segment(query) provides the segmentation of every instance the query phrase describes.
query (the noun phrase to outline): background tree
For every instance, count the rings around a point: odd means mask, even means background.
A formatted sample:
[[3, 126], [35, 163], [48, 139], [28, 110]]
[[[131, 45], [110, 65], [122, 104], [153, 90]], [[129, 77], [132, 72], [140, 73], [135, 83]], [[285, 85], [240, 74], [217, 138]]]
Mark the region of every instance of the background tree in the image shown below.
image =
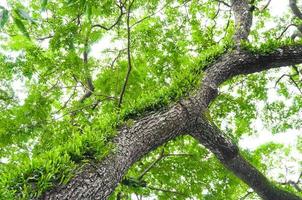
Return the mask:
[[[302, 13], [295, 0], [289, 0], [289, 14], [277, 18], [272, 16], [269, 7], [271, 1], [245, 0], [217, 1], [186, 0], [146, 1], [134, 0], [102, 1], [82, 0], [68, 1], [64, 0], [20, 1], [10, 0], [6, 6], [0, 8], [1, 47], [0, 96], [0, 158], [0, 199], [141, 199], [145, 197], [160, 199], [247, 199], [292, 200], [301, 199], [301, 174], [294, 181], [279, 171], [273, 173], [273, 168], [281, 168], [291, 151], [302, 151], [301, 136], [292, 147], [271, 142], [260, 145], [254, 151], [240, 148], [240, 140], [257, 133], [256, 120], [262, 120], [264, 125], [276, 134], [301, 127], [300, 110], [302, 103], [301, 80], [302, 47], [300, 36]], [[301, 162], [294, 157], [288, 159], [296, 162], [297, 172], [301, 171]], [[276, 94], [271, 94], [271, 83], [275, 84]], [[285, 165], [287, 174], [294, 174], [293, 170]], [[20, 85], [23, 91], [16, 90]], [[267, 26], [274, 24], [268, 31]]]

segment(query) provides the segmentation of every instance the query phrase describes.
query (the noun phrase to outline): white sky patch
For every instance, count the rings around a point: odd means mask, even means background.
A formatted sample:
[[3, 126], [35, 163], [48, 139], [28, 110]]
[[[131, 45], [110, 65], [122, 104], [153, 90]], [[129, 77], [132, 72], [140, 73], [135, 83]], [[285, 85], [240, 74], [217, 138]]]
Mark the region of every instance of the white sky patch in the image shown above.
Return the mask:
[[289, 9], [289, 4], [288, 0], [272, 0], [268, 8], [270, 9], [272, 16], [280, 17], [284, 15]]
[[9, 158], [5, 157], [1, 157], [3, 158], [0, 158], [0, 165], [1, 163], [4, 164], [9, 163]]
[[104, 35], [100, 41], [92, 45], [90, 55], [91, 56], [98, 59], [101, 59], [106, 57], [106, 53], [104, 53], [105, 51], [110, 50], [122, 50], [126, 45], [125, 41], [121, 40], [123, 39], [113, 41], [112, 36], [113, 35], [107, 34], [105, 35]]
[[15, 77], [12, 85], [14, 92], [19, 101], [19, 104], [22, 105], [24, 104], [24, 102], [28, 95], [28, 91], [26, 85], [26, 81], [23, 79], [22, 79]]
[[[260, 130], [257, 130], [258, 133], [250, 136], [245, 137], [239, 141], [239, 144], [241, 148], [252, 150], [252, 151], [256, 149], [260, 146], [267, 143], [272, 142], [282, 144], [286, 146], [296, 147], [296, 143], [299, 136], [301, 136], [301, 132], [302, 130], [289, 130], [285, 132], [273, 135], [270, 131], [263, 128], [264, 129]], [[257, 120], [257, 125], [252, 128], [258, 129], [257, 126], [261, 126], [263, 127], [262, 122]]]
[[0, 6], [2, 6], [7, 9], [9, 8], [9, 6], [6, 0], [0, 0]]

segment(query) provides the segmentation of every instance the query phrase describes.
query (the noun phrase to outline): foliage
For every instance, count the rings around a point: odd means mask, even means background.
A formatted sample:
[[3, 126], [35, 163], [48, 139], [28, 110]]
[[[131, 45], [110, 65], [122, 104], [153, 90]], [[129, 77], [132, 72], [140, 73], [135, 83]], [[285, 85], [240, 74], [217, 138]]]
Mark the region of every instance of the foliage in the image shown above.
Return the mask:
[[[234, 31], [234, 23], [231, 19], [226, 27], [217, 24], [218, 19], [229, 20], [229, 11], [221, 11], [217, 14], [217, 8], [223, 6], [213, 1], [162, 1], [135, 1], [131, 11], [131, 35], [128, 41], [126, 17], [115, 2], [110, 0], [100, 1], [82, 0], [72, 1], [58, 0], [54, 1], [40, 0], [22, 2], [10, 0], [7, 7], [0, 7], [1, 50], [0, 61], [0, 199], [31, 199], [39, 196], [48, 189], [67, 182], [73, 174], [91, 160], [101, 160], [115, 148], [110, 142], [121, 126], [132, 126], [133, 121], [153, 111], [163, 109], [187, 96], [200, 86], [204, 71], [224, 53], [234, 50], [232, 39]], [[198, 199], [238, 199], [238, 195], [244, 196], [247, 186], [221, 166], [216, 158], [191, 138], [181, 137], [156, 150], [132, 167], [123, 182], [112, 196], [121, 194], [126, 198], [132, 198], [134, 194], [145, 196], [155, 195], [159, 199], [194, 197]], [[297, 118], [302, 101], [300, 96], [294, 95], [292, 104], [288, 106], [281, 101], [268, 103], [264, 110], [270, 110], [259, 116], [256, 103], [267, 101], [269, 78], [264, 74], [250, 75], [246, 78], [238, 77], [228, 81], [221, 89], [223, 92], [211, 106], [211, 114], [216, 124], [227, 132], [237, 142], [248, 135], [254, 134], [251, 128], [258, 117], [263, 117], [267, 126], [275, 133], [301, 127], [301, 120]], [[265, 42], [259, 42], [264, 36], [252, 30], [255, 43], [242, 42], [242, 47], [253, 53], [267, 54], [275, 51], [282, 46], [300, 44], [300, 41], [286, 40], [277, 40], [273, 37], [279, 32], [277, 28], [273, 32]], [[279, 149], [286, 151], [284, 146], [268, 143], [251, 152], [245, 153], [246, 157], [264, 172], [268, 173], [268, 165], [263, 161], [263, 157], [271, 157], [271, 152]], [[121, 108], [117, 105], [129, 66], [127, 57], [131, 53], [132, 68]], [[142, 180], [138, 180], [139, 175], [160, 155], [163, 150], [167, 156], [146, 174]], [[259, 22], [256, 28], [263, 28], [262, 22], [270, 17], [269, 12], [257, 14]], [[278, 92], [289, 99], [289, 86], [282, 83]], [[92, 92], [91, 96], [79, 101], [88, 91]], [[122, 10], [129, 8], [129, 1], [126, 1]], [[155, 189], [173, 189], [174, 193]], [[93, 82], [93, 90], [89, 85], [89, 78]], [[183, 154], [188, 156], [175, 156], [171, 154]], [[131, 43], [131, 48], [127, 49], [127, 42]], [[22, 92], [15, 89], [21, 85]], [[241, 81], [241, 88], [235, 85]], [[300, 79], [298, 74], [293, 79]], [[84, 55], [88, 55], [87, 62]]]

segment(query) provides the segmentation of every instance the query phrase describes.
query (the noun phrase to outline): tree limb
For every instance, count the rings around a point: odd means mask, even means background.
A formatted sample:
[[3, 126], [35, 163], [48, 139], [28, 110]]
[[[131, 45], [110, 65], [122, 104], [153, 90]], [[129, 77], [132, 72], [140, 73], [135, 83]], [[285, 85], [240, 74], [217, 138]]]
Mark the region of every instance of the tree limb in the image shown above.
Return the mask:
[[[86, 90], [85, 94], [79, 99], [79, 102], [82, 103], [93, 94], [95, 88], [94, 87], [93, 82], [92, 84], [92, 79], [90, 75], [90, 73], [86, 79], [87, 88], [85, 88]], [[84, 67], [85, 67], [87, 71], [88, 69], [87, 67], [88, 63], [88, 35], [85, 42], [85, 49], [83, 55], [83, 59]]]
[[244, 196], [240, 198], [240, 200], [244, 200], [254, 192], [248, 191]]
[[238, 44], [240, 44], [241, 40], [247, 40], [250, 30], [252, 23], [252, 10], [247, 0], [232, 0], [232, 9], [234, 13], [235, 17], [235, 21], [236, 31], [234, 37], [235, 42]]
[[262, 12], [267, 9], [271, 2], [271, 0], [268, 0], [268, 1], [264, 7], [259, 11]]
[[[69, 183], [54, 189], [45, 193], [42, 199], [107, 199], [127, 171], [130, 166], [149, 152], [159, 146], [184, 133], [190, 133], [214, 153], [225, 166], [232, 171], [237, 176], [252, 187], [256, 191], [258, 195], [270, 200], [278, 199], [295, 200], [299, 198], [275, 187], [256, 169], [247, 162], [240, 154], [237, 146], [222, 134], [216, 134], [221, 132], [210, 125], [199, 116], [217, 95], [217, 87], [226, 80], [238, 75], [249, 74], [279, 67], [302, 63], [302, 45], [295, 46], [285, 46], [272, 53], [265, 55], [254, 54], [244, 51], [240, 51], [236, 50], [226, 54], [220, 58], [210, 67], [204, 72], [206, 73], [203, 82], [196, 95], [192, 95], [187, 99], [182, 100], [181, 105], [177, 103], [168, 108], [149, 115], [135, 122], [131, 128], [124, 127], [118, 131], [117, 135], [112, 141], [116, 147], [105, 159], [95, 164], [97, 170], [89, 163], [71, 179]], [[273, 193], [281, 198], [274, 198], [269, 196]], [[247, 168], [252, 171], [247, 173]]]
[[125, 13], [124, 14], [123, 8], [124, 10], [124, 2], [123, 4], [121, 0], [119, 0], [119, 4], [116, 5], [119, 7], [120, 11], [120, 13], [116, 20], [111, 26], [107, 27], [103, 25], [99, 24], [96, 24], [91, 27], [93, 28], [100, 28], [105, 30], [108, 31], [115, 27], [120, 21]]
[[231, 7], [231, 5], [230, 5], [224, 1], [222, 0], [216, 0], [217, 2], [222, 4], [228, 7]]
[[297, 0], [289, 0], [289, 5], [293, 13], [297, 18], [302, 19], [302, 14], [300, 10], [297, 5]]
[[131, 35], [130, 18], [131, 6], [133, 5], [134, 1], [135, 0], [132, 0], [129, 5], [129, 7], [127, 13], [127, 52], [128, 68], [127, 73], [125, 79], [124, 86], [123, 84], [122, 90], [120, 94], [118, 105], [119, 109], [120, 108], [123, 101], [123, 99], [126, 89], [130, 74], [132, 69], [131, 52]]
[[261, 197], [265, 200], [302, 200], [298, 196], [281, 189], [275, 186], [259, 171], [246, 160], [244, 158], [240, 153], [237, 146], [222, 132], [214, 125], [206, 122], [208, 120], [200, 119], [195, 128], [196, 130], [190, 134], [195, 138], [213, 153], [221, 162], [226, 168], [233, 172], [236, 176], [242, 180], [248, 185]]
[[161, 160], [162, 160], [163, 157], [164, 159], [164, 150], [163, 148], [160, 154], [157, 159], [150, 164], [139, 176], [137, 179], [140, 180], [144, 177], [144, 175], [150, 171], [153, 167], [154, 166]]
[[[296, 17], [301, 20], [302, 18], [302, 14], [300, 10], [297, 5], [297, 0], [289, 0], [289, 5], [292, 11], [295, 16]], [[294, 40], [297, 36], [301, 36], [302, 30], [302, 25], [300, 24], [301, 25], [296, 25], [297, 28], [299, 32], [297, 33], [295, 33], [290, 37]]]

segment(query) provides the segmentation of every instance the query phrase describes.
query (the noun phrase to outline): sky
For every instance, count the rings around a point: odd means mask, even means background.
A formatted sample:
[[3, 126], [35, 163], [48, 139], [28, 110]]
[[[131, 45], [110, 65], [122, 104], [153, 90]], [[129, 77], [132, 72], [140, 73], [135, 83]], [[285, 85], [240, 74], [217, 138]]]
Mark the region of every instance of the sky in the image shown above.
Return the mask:
[[[294, 147], [296, 144], [297, 138], [300, 134], [301, 137], [301, 130], [289, 130], [286, 132], [274, 135], [272, 134], [270, 130], [266, 129], [260, 119], [258, 119], [254, 122], [253, 127], [258, 132], [254, 135], [245, 137], [240, 140], [239, 144], [241, 148], [250, 150], [254, 150], [261, 145], [271, 141], [283, 144], [286, 146]], [[110, 36], [105, 36], [102, 40], [93, 46], [91, 50], [93, 56], [98, 57], [104, 49], [114, 46], [121, 49], [122, 42], [117, 42], [113, 44], [110, 41]], [[281, 16], [288, 11], [288, 0], [272, 0], [272, 1], [269, 7], [271, 11], [273, 16]], [[302, 161], [302, 155], [298, 152], [294, 150], [288, 157], [292, 156], [295, 162], [288, 162], [289, 165], [293, 166], [295, 169], [293, 173], [289, 174], [289, 179], [295, 180], [300, 172], [299, 170], [298, 161]], [[16, 78], [14, 85], [14, 89], [18, 96], [21, 101], [25, 99], [27, 94], [24, 81]], [[273, 87], [269, 90], [270, 98], [274, 99], [279, 98], [277, 94], [276, 95], [276, 91]], [[265, 24], [268, 29], [275, 25], [273, 20]], [[8, 6], [6, 0], [0, 0], [0, 5], [6, 7]], [[284, 170], [282, 169], [278, 169], [272, 174], [278, 174], [279, 170]], [[265, 5], [267, 1], [263, 1], [263, 5]]]

